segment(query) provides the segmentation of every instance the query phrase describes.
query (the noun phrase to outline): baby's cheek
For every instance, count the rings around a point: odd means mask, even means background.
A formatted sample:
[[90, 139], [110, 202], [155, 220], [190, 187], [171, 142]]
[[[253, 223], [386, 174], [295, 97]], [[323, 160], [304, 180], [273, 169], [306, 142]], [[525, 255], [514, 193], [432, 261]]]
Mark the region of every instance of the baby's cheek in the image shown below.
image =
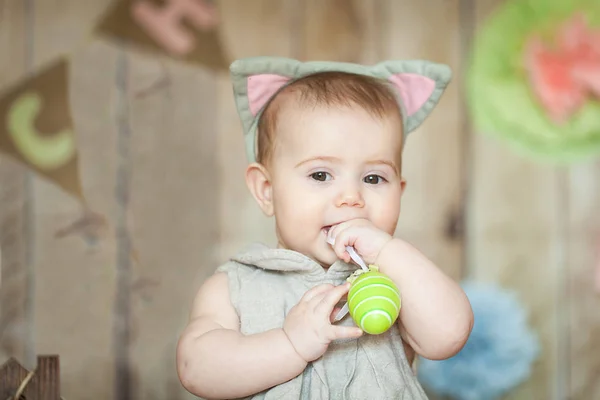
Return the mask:
[[320, 225], [316, 223], [315, 211], [301, 203], [287, 203], [285, 206], [280, 208], [277, 213], [277, 222], [280, 234], [289, 246], [300, 248], [315, 234], [315, 229]]
[[312, 196], [301, 193], [297, 193], [290, 197], [286, 204], [286, 211], [290, 217], [300, 220], [300, 221], [308, 219], [315, 219], [316, 214], [318, 214], [321, 207], [318, 206], [318, 204]]
[[398, 222], [399, 214], [399, 206], [392, 204], [387, 204], [383, 203], [378, 207], [376, 209], [372, 210], [373, 214], [371, 221], [380, 229], [386, 232], [391, 235], [393, 235], [395, 231]]
[[314, 212], [312, 211], [310, 206], [306, 204], [306, 201], [302, 201], [302, 198], [299, 196], [295, 196], [297, 197], [287, 198], [286, 201], [281, 204], [280, 211], [280, 215], [289, 223], [300, 223], [307, 218], [309, 218]]

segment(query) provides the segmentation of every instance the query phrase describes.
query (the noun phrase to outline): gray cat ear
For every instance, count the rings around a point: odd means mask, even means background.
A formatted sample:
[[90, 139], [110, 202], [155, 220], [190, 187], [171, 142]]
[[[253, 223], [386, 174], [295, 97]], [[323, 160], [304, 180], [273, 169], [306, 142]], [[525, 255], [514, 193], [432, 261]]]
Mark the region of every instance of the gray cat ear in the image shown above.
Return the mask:
[[295, 60], [277, 57], [254, 57], [234, 61], [230, 67], [230, 73], [233, 84], [234, 98], [238, 114], [242, 123], [246, 144], [247, 156], [250, 162], [256, 161], [256, 125], [264, 107], [279, 90], [294, 78], [301, 63]]
[[405, 135], [417, 129], [434, 109], [452, 78], [452, 72], [449, 66], [422, 60], [390, 60], [378, 64], [371, 67], [373, 74], [389, 81], [396, 89], [400, 98], [404, 123]]

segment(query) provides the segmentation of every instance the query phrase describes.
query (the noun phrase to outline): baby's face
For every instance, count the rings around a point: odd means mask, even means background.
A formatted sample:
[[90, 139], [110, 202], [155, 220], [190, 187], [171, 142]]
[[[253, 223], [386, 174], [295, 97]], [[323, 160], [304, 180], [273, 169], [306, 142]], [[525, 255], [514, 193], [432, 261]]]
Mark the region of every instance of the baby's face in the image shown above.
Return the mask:
[[380, 229], [390, 234], [394, 233], [400, 213], [400, 201], [404, 186], [400, 171], [402, 136], [402, 126], [399, 116], [394, 115], [384, 118], [373, 117], [360, 108], [318, 107], [303, 107], [296, 104], [282, 107], [277, 121], [276, 144], [270, 166], [273, 207], [276, 223], [279, 246], [303, 253], [327, 267], [338, 259], [325, 239], [329, 226], [353, 219], [366, 218]]

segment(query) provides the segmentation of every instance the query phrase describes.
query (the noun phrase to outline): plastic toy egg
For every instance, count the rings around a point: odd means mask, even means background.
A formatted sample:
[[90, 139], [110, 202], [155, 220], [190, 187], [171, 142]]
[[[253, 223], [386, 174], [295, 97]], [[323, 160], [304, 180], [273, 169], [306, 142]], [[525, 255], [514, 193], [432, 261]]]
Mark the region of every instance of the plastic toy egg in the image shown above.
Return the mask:
[[380, 273], [377, 267], [370, 265], [368, 272], [357, 270], [358, 274], [350, 278], [351, 286], [348, 295], [348, 300], [349, 312], [357, 326], [361, 328], [366, 333], [374, 335], [380, 334], [386, 332], [395, 322], [399, 315], [401, 304], [401, 299], [399, 290], [393, 281], [384, 274]]

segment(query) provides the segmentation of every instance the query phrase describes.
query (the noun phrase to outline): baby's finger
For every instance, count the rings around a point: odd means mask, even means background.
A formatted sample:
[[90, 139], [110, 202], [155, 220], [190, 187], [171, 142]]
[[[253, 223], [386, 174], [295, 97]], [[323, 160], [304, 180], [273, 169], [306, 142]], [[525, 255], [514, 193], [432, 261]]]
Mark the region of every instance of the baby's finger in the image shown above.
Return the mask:
[[301, 301], [308, 302], [310, 301], [314, 298], [330, 290], [334, 287], [332, 284], [322, 284], [314, 287], [309, 290], [302, 296]]
[[338, 286], [332, 289], [327, 293], [317, 303], [315, 300], [315, 312], [318, 313], [328, 315], [332, 312], [333, 308], [338, 304], [344, 295], [348, 293], [350, 287], [350, 283], [346, 282], [346, 283]]
[[362, 336], [363, 332], [360, 328], [356, 327], [352, 327], [335, 325], [330, 325], [328, 331], [327, 339], [331, 341], [339, 339], [345, 339], [358, 338]]
[[337, 256], [344, 261], [348, 263], [352, 260], [349, 254], [346, 249], [347, 246], [354, 246], [354, 240], [350, 233], [347, 229], [338, 233], [333, 249]]
[[341, 231], [346, 227], [348, 226], [349, 222], [342, 222], [342, 223], [335, 225], [331, 227], [328, 233], [328, 238], [332, 244], [337, 241], [337, 236], [339, 233]]

